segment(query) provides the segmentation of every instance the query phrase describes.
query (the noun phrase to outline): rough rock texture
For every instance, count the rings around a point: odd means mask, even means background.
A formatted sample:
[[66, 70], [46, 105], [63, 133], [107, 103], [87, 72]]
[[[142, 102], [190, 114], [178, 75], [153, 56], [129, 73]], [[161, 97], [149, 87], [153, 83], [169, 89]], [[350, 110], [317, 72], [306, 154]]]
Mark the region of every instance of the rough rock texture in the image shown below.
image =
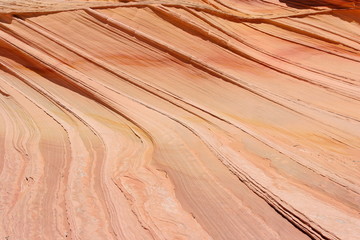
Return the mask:
[[253, 239], [333, 239], [356, 240], [360, 235], [360, 15], [359, 1], [250, 0], [76, 1], [44, 0], [4, 1], [0, 2], [0, 168], [0, 240], [105, 239], [222, 239], [226, 240]]

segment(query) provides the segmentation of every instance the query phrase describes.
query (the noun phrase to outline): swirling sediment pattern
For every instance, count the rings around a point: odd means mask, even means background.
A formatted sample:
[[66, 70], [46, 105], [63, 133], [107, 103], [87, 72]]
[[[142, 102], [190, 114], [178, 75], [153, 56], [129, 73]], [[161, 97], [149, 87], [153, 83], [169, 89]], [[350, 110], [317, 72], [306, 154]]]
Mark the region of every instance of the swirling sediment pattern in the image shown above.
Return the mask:
[[239, 240], [298, 239], [330, 239], [357, 240], [360, 235], [360, 14], [357, 1], [214, 0], [138, 1], [0, 1], [0, 165], [0, 240], [39, 240], [72, 239], [76, 240], [207, 239]]

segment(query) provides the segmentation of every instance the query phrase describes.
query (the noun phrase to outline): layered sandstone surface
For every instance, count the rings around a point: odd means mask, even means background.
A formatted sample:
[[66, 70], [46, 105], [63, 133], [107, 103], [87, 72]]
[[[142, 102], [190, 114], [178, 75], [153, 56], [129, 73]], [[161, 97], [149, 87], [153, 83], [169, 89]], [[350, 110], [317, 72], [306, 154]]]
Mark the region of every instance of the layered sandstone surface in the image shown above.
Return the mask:
[[1, 0], [0, 8], [0, 240], [37, 240], [74, 239], [78, 240], [205, 239], [243, 240], [292, 239], [332, 239], [355, 240], [360, 238], [360, 15], [359, 1], [243, 0], [85, 1], [37, 0], [9, 1]]

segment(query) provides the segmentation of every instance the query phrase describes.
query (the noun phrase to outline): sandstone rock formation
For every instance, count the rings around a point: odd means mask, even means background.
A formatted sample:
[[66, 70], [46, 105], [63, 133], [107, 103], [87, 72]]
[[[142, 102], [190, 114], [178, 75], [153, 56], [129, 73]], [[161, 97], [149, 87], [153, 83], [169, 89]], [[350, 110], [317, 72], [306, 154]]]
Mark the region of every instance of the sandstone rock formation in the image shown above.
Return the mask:
[[180, 0], [127, 1], [1, 0], [0, 5], [0, 240], [105, 239], [222, 239], [226, 240], [271, 239], [334, 239], [355, 240], [360, 238], [360, 15], [359, 1], [339, 0], [308, 1], [302, 0]]

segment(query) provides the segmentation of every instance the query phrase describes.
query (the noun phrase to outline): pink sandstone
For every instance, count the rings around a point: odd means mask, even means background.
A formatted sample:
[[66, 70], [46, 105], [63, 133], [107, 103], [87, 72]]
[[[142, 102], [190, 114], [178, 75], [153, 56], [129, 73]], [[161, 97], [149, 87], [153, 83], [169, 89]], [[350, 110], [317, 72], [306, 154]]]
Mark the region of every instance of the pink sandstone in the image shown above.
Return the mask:
[[0, 0], [0, 240], [55, 240], [59, 239], [94, 240], [123, 239], [130, 240], [153, 239], [221, 239], [225, 240], [310, 239], [358, 240], [360, 234], [360, 1], [332, 0], [312, 1], [296, 0], [162, 0], [138, 1]]

